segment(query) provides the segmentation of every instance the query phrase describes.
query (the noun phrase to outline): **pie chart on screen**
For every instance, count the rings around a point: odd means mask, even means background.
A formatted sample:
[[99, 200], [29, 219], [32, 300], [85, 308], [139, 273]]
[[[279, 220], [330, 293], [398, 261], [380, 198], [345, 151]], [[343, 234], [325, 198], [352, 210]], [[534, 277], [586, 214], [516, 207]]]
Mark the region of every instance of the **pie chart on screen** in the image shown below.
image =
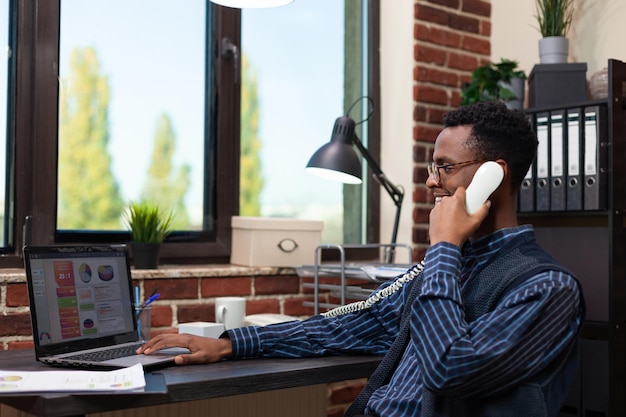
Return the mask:
[[88, 264], [84, 263], [79, 266], [79, 275], [82, 282], [87, 283], [91, 281], [92, 272], [91, 269]]
[[101, 281], [111, 281], [114, 277], [114, 271], [112, 266], [110, 265], [100, 265], [98, 268], [98, 275]]

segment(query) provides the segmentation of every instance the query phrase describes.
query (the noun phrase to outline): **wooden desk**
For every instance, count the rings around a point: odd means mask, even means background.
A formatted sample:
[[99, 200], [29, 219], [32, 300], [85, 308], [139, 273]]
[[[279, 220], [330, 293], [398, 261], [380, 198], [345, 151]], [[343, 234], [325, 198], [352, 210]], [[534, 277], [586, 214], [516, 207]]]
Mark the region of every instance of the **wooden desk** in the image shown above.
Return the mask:
[[[290, 388], [301, 387], [366, 377], [372, 373], [381, 358], [372, 356], [349, 356], [347, 357], [335, 357], [292, 359], [262, 359], [231, 361], [226, 361], [215, 364], [173, 367], [166, 368], [156, 371], [164, 376], [168, 389], [168, 394], [119, 393], [108, 395], [72, 395], [60, 393], [40, 394], [0, 395], [0, 403], [37, 416], [54, 417], [82, 415], [131, 408], [169, 404]], [[28, 371], [47, 370], [55, 369], [36, 362], [33, 350], [0, 351], [0, 369], [11, 369]]]

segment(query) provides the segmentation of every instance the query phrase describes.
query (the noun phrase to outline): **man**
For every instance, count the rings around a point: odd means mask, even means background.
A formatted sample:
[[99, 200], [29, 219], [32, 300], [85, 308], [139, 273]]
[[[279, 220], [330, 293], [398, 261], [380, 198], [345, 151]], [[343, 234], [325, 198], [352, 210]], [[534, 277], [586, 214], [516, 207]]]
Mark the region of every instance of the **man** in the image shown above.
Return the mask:
[[[430, 214], [429, 230], [431, 245], [426, 254], [424, 271], [418, 279], [410, 280], [389, 296], [361, 311], [334, 317], [316, 316], [308, 320], [230, 330], [218, 341], [187, 335], [158, 335], [137, 352], [148, 354], [167, 346], [187, 347], [192, 353], [176, 357], [176, 364], [207, 363], [227, 358], [320, 356], [362, 353], [385, 354], [399, 334], [406, 334], [406, 346], [402, 345], [391, 370], [364, 400], [363, 408], [348, 411], [350, 415], [360, 414], [378, 416], [524, 416], [555, 415], [565, 395], [578, 330], [584, 318], [584, 304], [577, 280], [535, 244], [532, 226], [518, 226], [516, 211], [517, 196], [521, 182], [535, 157], [537, 140], [525, 114], [494, 103], [480, 103], [451, 111], [444, 118], [445, 127], [437, 138], [426, 184], [433, 192], [436, 203]], [[468, 214], [465, 208], [465, 191], [483, 161], [495, 161], [502, 167], [505, 179], [477, 213]], [[400, 330], [403, 315], [409, 320], [406, 332]]]

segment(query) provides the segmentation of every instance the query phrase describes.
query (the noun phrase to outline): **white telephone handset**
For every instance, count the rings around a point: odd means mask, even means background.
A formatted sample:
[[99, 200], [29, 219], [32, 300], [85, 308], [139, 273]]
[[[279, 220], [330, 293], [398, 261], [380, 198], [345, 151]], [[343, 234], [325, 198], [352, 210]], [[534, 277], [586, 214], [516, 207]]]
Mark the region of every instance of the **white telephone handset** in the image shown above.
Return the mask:
[[472, 214], [482, 206], [493, 192], [495, 191], [503, 180], [504, 174], [502, 167], [497, 163], [493, 161], [487, 161], [480, 166], [476, 172], [470, 184], [466, 190], [466, 206], [468, 213]]
[[[489, 197], [498, 187], [503, 180], [504, 174], [502, 167], [494, 161], [487, 161], [479, 167], [466, 191], [466, 206], [468, 213], [472, 214], [481, 206], [486, 202]], [[323, 316], [330, 317], [341, 315], [369, 308], [374, 304], [396, 292], [406, 283], [417, 277], [424, 269], [424, 260], [413, 266], [402, 276], [398, 278], [390, 285], [374, 293], [364, 301], [359, 301], [335, 308], [322, 314]]]

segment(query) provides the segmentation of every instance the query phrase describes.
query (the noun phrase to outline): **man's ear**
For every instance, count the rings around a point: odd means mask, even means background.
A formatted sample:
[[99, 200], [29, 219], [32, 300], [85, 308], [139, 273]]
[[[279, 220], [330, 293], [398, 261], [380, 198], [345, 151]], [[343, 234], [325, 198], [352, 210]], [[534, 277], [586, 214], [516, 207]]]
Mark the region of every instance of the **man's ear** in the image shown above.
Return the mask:
[[509, 167], [506, 161], [502, 159], [497, 159], [499, 160], [494, 161], [499, 164], [503, 170], [504, 174], [504, 177], [502, 183], [499, 188], [503, 190], [506, 189], [510, 191], [513, 188], [511, 182], [511, 172]]

